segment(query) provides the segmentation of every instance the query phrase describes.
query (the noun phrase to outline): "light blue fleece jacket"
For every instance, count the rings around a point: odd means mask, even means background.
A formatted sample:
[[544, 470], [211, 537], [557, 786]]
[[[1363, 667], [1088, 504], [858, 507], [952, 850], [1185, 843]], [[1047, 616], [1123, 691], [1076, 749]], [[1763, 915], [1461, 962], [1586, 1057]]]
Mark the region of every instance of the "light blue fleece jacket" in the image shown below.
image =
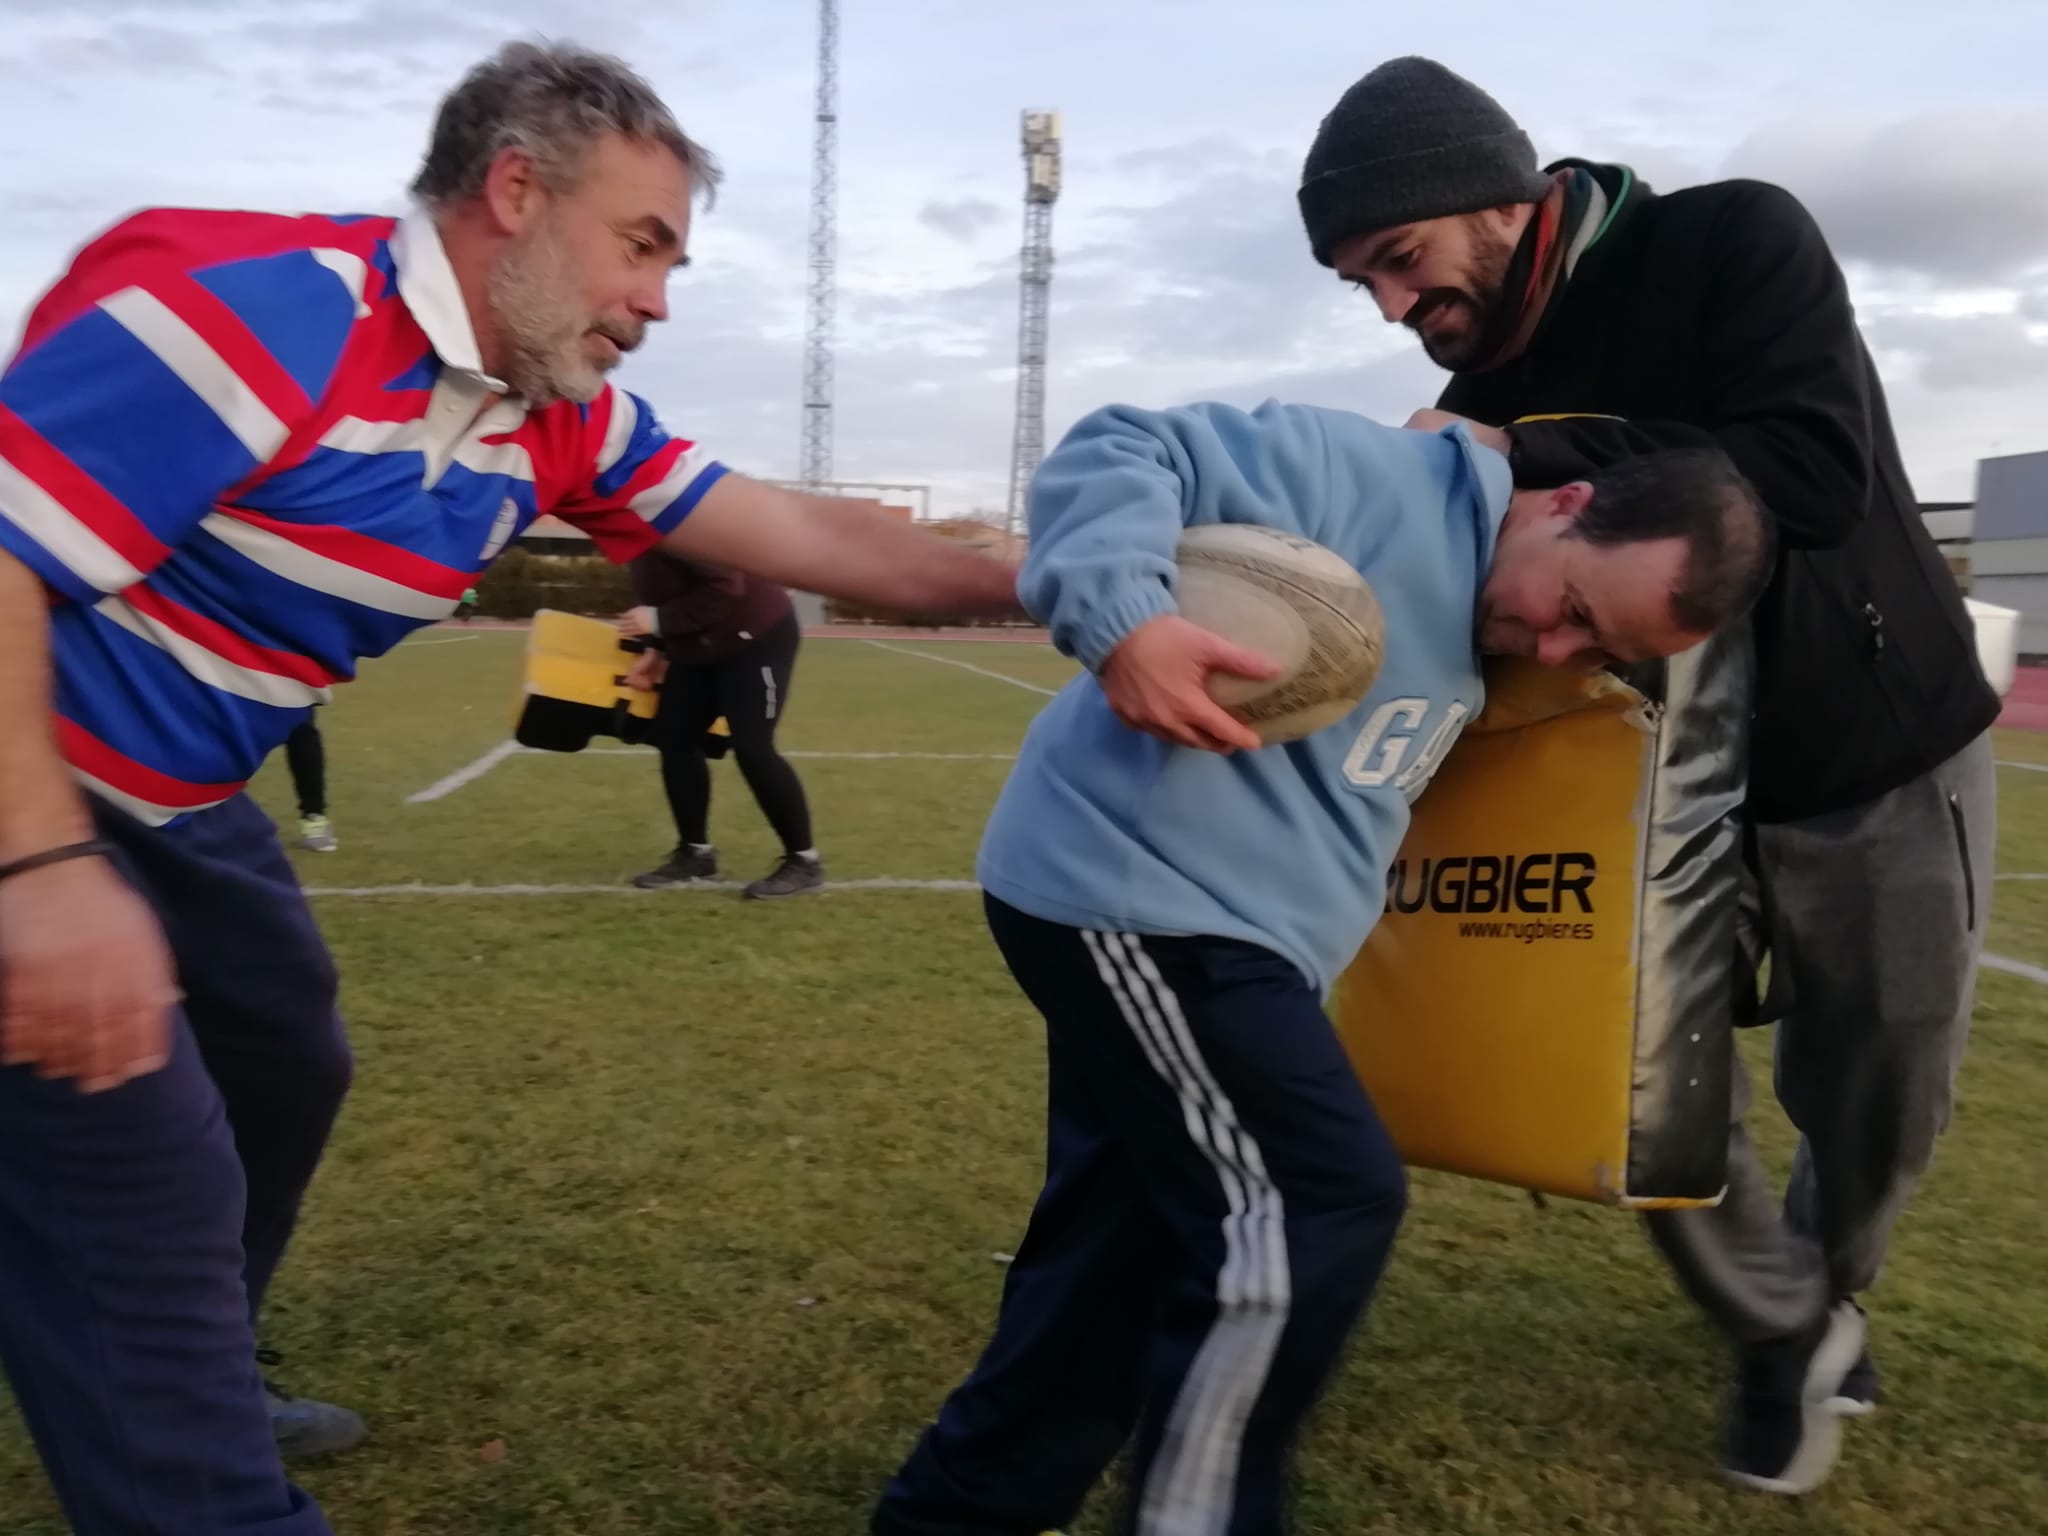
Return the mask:
[[[1088, 667], [1034, 721], [985, 832], [977, 875], [990, 895], [1026, 913], [1067, 926], [1159, 936], [1217, 936], [1257, 943], [1292, 961], [1325, 998], [1383, 909], [1387, 872], [1409, 824], [1409, 804], [1483, 702], [1473, 613], [1512, 488], [1507, 461], [1454, 426], [1439, 434], [1389, 427], [1351, 413], [1269, 402], [1250, 413], [1211, 403], [1155, 412], [1115, 406], [1087, 415], [1042, 462], [1030, 494], [1030, 550], [1019, 580], [1020, 598], [1061, 649]], [[1120, 723], [1092, 673], [1127, 634], [1147, 619], [1174, 611], [1175, 545], [1184, 527], [1222, 522], [1265, 524], [1318, 541], [1347, 560], [1371, 583], [1387, 623], [1384, 667], [1368, 697], [1346, 718], [1301, 741], [1227, 756], [1171, 745]]]

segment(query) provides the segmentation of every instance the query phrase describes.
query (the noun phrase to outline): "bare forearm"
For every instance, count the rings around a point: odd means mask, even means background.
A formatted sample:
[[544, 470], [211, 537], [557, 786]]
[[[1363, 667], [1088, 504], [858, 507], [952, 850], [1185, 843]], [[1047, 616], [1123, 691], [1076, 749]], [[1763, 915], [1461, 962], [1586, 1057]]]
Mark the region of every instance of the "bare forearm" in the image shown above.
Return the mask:
[[52, 726], [48, 595], [39, 578], [12, 556], [0, 552], [0, 863], [10, 862], [53, 846], [85, 839], [93, 834], [90, 814], [61, 757]]
[[665, 547], [679, 558], [723, 565], [794, 589], [931, 617], [1022, 616], [1013, 564], [853, 501], [795, 493], [729, 474], [705, 494], [696, 509], [665, 538]]
[[848, 526], [841, 537], [822, 542], [820, 572], [829, 574], [835, 586], [812, 588], [824, 594], [902, 611], [941, 616], [1001, 615], [1019, 612], [1016, 567], [994, 555], [869, 508], [824, 497], [808, 497], [821, 519], [844, 519]]

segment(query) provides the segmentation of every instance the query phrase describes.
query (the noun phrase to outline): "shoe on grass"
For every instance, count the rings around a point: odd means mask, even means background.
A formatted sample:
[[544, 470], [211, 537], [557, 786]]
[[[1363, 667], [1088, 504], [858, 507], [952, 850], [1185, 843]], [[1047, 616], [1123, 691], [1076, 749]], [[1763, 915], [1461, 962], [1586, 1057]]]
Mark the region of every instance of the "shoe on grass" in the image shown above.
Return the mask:
[[748, 900], [771, 900], [821, 891], [825, 888], [825, 874], [822, 862], [815, 853], [786, 854], [771, 873], [747, 886], [743, 894]]
[[1730, 1482], [1758, 1491], [1794, 1496], [1809, 1492], [1825, 1480], [1838, 1458], [1842, 1417], [1831, 1405], [1864, 1351], [1866, 1336], [1864, 1316], [1852, 1303], [1840, 1303], [1804, 1332], [1746, 1348], [1742, 1353], [1723, 1469]]
[[1884, 1399], [1880, 1376], [1871, 1358], [1867, 1342], [1867, 1321], [1866, 1317], [1866, 1346], [1844, 1379], [1836, 1394], [1829, 1400], [1830, 1409], [1844, 1417], [1862, 1417], [1874, 1412]]
[[651, 890], [717, 878], [718, 868], [715, 849], [710, 846], [679, 845], [663, 864], [633, 877], [630, 883], [637, 888]]
[[[338, 1454], [354, 1449], [367, 1438], [367, 1427], [359, 1415], [345, 1408], [307, 1398], [293, 1396], [265, 1377], [263, 1383], [269, 1413], [280, 1456], [286, 1460], [301, 1460]], [[270, 1351], [258, 1351], [258, 1363], [274, 1367], [281, 1357]]]

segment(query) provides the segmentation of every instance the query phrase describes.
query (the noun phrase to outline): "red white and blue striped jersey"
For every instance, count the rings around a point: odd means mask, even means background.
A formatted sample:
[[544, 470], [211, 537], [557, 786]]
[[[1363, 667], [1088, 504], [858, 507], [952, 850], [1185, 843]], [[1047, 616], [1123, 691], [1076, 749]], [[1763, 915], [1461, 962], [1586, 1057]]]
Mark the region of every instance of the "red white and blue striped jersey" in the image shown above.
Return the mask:
[[529, 409], [483, 372], [469, 315], [431, 217], [333, 217], [159, 209], [133, 215], [87, 245], [36, 307], [0, 383], [0, 546], [35, 571], [49, 590], [56, 726], [65, 759], [87, 790], [157, 826], [233, 796], [329, 688], [418, 628], [447, 616], [490, 561], [543, 512], [583, 527], [609, 557], [623, 562], [654, 546], [726, 471], [698, 445], [668, 435], [642, 400], [611, 385], [595, 402]]

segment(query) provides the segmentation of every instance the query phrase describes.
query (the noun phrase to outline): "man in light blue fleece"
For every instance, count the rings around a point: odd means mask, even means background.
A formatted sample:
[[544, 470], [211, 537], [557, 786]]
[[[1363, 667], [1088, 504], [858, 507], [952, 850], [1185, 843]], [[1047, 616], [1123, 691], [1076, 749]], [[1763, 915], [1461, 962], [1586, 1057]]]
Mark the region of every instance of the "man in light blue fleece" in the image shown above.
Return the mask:
[[[1377, 1284], [1405, 1203], [1405, 1170], [1323, 1012], [1326, 995], [1375, 922], [1413, 800], [1482, 703], [1481, 653], [1505, 652], [1578, 668], [1664, 657], [1691, 647], [1749, 608], [1771, 567], [1772, 530], [1752, 490], [1718, 449], [1658, 453], [1554, 490], [1513, 491], [1508, 461], [1455, 425], [1439, 433], [1394, 429], [1348, 413], [1270, 403], [1250, 413], [1208, 404], [1158, 412], [1112, 407], [1084, 418], [1043, 463], [1031, 493], [1031, 548], [1018, 588], [1026, 606], [1086, 668], [1036, 719], [987, 830], [979, 864], [992, 934], [1049, 1029], [1049, 1140], [1047, 1180], [1006, 1285], [994, 1339], [885, 1492], [872, 1524], [884, 1536], [1033, 1536], [1068, 1521], [1126, 1439], [1138, 1437], [1124, 1530], [1142, 1536], [1278, 1536], [1292, 1441]], [[1347, 718], [1299, 742], [1267, 747], [1207, 696], [1211, 672], [1270, 675], [1272, 666], [1176, 615], [1174, 547], [1185, 526], [1222, 522], [1268, 524], [1328, 546], [1366, 576], [1386, 617], [1385, 665], [1370, 693]]]

